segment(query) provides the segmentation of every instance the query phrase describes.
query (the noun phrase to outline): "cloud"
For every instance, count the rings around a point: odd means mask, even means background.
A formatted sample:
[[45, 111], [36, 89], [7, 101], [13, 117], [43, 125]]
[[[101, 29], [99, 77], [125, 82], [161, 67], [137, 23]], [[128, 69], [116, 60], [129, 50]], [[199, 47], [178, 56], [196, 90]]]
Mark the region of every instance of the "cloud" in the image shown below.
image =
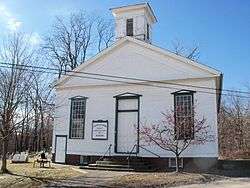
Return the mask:
[[[15, 32], [19, 30], [23, 23], [14, 16], [0, 1], [0, 21], [3, 25], [4, 23], [4, 27], [11, 32]], [[33, 32], [33, 33], [24, 35], [25, 39], [31, 46], [35, 47], [39, 45], [42, 41], [42, 39], [38, 33], [37, 32]]]
[[13, 16], [12, 14], [4, 5], [0, 4], [0, 20], [2, 20], [2, 22], [7, 26], [5, 27], [11, 31], [16, 31], [21, 27], [22, 23], [22, 22]]

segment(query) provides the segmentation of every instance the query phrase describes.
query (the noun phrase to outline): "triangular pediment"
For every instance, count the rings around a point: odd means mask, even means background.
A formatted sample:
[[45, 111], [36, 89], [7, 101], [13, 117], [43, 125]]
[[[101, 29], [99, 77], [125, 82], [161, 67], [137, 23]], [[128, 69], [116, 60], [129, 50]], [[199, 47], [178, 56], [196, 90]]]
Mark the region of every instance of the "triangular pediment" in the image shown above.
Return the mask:
[[126, 93], [122, 93], [114, 96], [114, 98], [123, 98], [130, 97], [134, 97], [138, 98], [138, 97], [142, 96], [142, 95], [134, 93], [128, 92], [124, 92]]
[[[104, 85], [117, 84], [126, 84], [126, 82], [140, 82], [150, 80], [158, 81], [199, 78], [203, 78], [219, 76], [220, 72], [208, 67], [189, 60], [154, 46], [141, 41], [139, 41], [130, 37], [125, 38], [120, 40], [113, 45], [85, 63], [76, 68], [75, 73], [71, 73], [71, 76], [66, 76], [58, 82], [59, 87], [72, 86]], [[124, 78], [137, 78], [135, 79], [126, 79]]]

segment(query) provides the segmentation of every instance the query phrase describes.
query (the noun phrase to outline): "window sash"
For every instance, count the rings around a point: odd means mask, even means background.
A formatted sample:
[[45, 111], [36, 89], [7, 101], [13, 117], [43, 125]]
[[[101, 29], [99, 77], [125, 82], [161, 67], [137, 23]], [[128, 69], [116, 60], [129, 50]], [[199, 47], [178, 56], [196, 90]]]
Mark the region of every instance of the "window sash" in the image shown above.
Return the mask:
[[80, 98], [78, 99], [71, 99], [71, 109], [70, 126], [70, 138], [84, 138], [84, 134], [85, 120], [86, 102], [86, 99], [84, 98]]
[[186, 139], [193, 139], [194, 137], [194, 119], [193, 114], [194, 116], [193, 107], [193, 95], [191, 94], [176, 94], [175, 97], [175, 128], [177, 139], [181, 140]]

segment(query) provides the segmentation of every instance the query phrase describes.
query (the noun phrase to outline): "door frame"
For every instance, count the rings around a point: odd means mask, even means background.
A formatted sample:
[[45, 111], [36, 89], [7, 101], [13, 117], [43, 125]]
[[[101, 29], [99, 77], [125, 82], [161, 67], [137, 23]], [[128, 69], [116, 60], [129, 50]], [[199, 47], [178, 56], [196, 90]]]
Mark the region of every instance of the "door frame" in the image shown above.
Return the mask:
[[[67, 135], [56, 135], [55, 138], [55, 163], [57, 163], [66, 164], [66, 160], [67, 150]], [[65, 137], [66, 138], [65, 145], [65, 162], [64, 163], [58, 162], [56, 162], [56, 155], [57, 151], [56, 153], [57, 139], [59, 137]]]
[[[114, 96], [115, 100], [116, 98], [115, 105], [115, 131], [114, 148], [114, 152], [118, 154], [138, 154], [139, 152], [139, 136], [140, 128], [139, 124], [140, 120], [140, 97], [143, 95], [132, 93], [127, 92], [125, 93]], [[121, 152], [117, 151], [117, 146], [118, 146], [117, 142], [118, 136], [118, 115], [119, 111], [120, 113], [125, 112], [137, 112], [137, 144], [136, 151], [134, 152]], [[123, 100], [125, 99], [137, 99], [138, 103], [137, 109], [131, 110], [119, 110], [118, 106], [119, 104], [119, 100]]]

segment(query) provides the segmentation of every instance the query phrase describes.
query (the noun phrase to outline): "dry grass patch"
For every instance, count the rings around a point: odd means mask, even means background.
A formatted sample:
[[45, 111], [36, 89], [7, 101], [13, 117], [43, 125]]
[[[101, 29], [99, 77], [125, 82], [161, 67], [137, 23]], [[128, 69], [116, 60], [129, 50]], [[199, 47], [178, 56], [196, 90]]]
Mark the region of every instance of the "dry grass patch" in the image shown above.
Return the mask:
[[13, 164], [8, 161], [8, 169], [10, 173], [5, 175], [0, 175], [0, 187], [32, 187], [37, 186], [50, 181], [62, 180], [83, 175], [81, 172], [75, 170], [70, 166], [54, 165], [52, 164], [51, 168], [41, 168], [37, 167], [33, 168], [33, 164], [32, 162], [26, 163], [13, 163]]
[[189, 173], [176, 173], [172, 172], [166, 173], [137, 173], [129, 175], [122, 176], [118, 178], [114, 181], [114, 186], [127, 187], [166, 187], [171, 186], [182, 185], [205, 182], [209, 180], [208, 178], [204, 176], [199, 174]]

